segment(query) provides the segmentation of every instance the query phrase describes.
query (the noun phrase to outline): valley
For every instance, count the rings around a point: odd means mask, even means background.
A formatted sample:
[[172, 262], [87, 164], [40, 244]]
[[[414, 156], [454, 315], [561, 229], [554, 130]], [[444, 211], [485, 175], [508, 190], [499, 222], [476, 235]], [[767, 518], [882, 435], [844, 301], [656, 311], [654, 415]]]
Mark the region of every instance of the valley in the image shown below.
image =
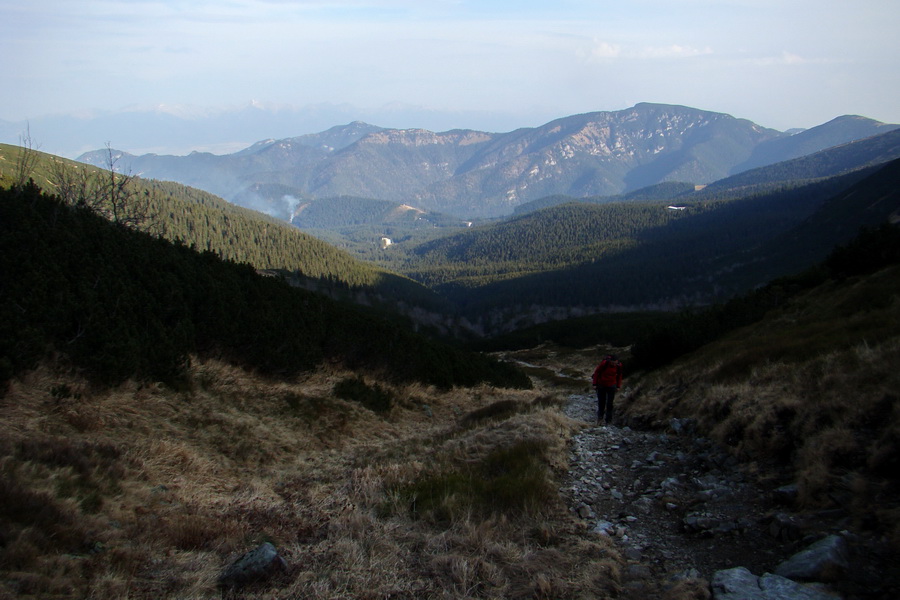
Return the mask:
[[[358, 123], [303, 138], [264, 141], [231, 156], [129, 157], [108, 148], [97, 167], [40, 153], [27, 145], [0, 150], [0, 598], [572, 598], [722, 600], [773, 585], [789, 597], [885, 600], [898, 595], [900, 409], [900, 232], [900, 128], [848, 116], [801, 133], [781, 134], [726, 115], [667, 105], [639, 105], [627, 111], [580, 115], [508, 134], [385, 129]], [[627, 364], [614, 427], [596, 427], [589, 375], [599, 355], [613, 349]], [[801, 576], [787, 561], [822, 539], [839, 555]], [[187, 178], [231, 188], [226, 199], [187, 185]], [[161, 165], [180, 182], [150, 178]]]
[[[498, 134], [388, 130], [359, 123], [297, 138], [263, 141], [233, 155], [130, 156], [109, 148], [81, 159], [143, 177], [169, 178], [223, 195], [233, 213], [239, 205], [268, 213], [267, 221], [250, 209], [238, 221], [214, 222], [202, 207], [222, 208], [221, 200], [176, 197], [193, 188], [172, 189], [158, 183], [152, 191], [163, 219], [163, 235], [284, 276], [295, 285], [400, 311], [419, 326], [462, 337], [489, 337], [552, 321], [620, 312], [668, 312], [721, 302], [780, 277], [795, 274], [823, 259], [835, 244], [848, 242], [862, 226], [875, 226], [900, 210], [895, 189], [877, 189], [879, 177], [889, 185], [897, 165], [877, 177], [876, 172], [900, 157], [900, 129], [852, 115], [788, 136], [727, 115], [676, 106], [643, 104], [626, 111], [572, 116], [537, 129]], [[572, 148], [569, 160], [600, 160], [591, 169], [614, 163], [625, 171], [682, 163], [681, 152], [709, 164], [708, 144], [735, 144], [744, 143], [748, 158], [740, 163], [733, 154], [716, 153], [716, 160], [732, 159], [729, 168], [716, 167], [719, 177], [695, 174], [685, 182], [667, 172], [638, 190], [620, 183], [614, 195], [590, 195], [568, 188], [565, 178], [549, 177], [555, 187], [543, 189], [536, 199], [510, 202], [502, 214], [477, 218], [457, 204], [466, 200], [448, 191], [439, 210], [422, 203], [413, 186], [398, 195], [384, 189], [364, 198], [352, 187], [372, 174], [396, 184], [416, 179], [407, 169], [446, 163], [445, 153], [457, 145], [455, 161], [474, 151], [518, 160], [561, 145]], [[633, 163], [623, 158], [627, 150], [605, 153], [616, 136], [631, 136], [629, 144], [664, 134], [666, 147]], [[321, 177], [297, 174], [314, 163], [352, 186], [313, 192], [288, 180]], [[273, 222], [295, 227], [272, 227], [278, 239], [261, 247]], [[311, 235], [295, 243], [291, 229]], [[832, 223], [824, 228], [804, 225], [816, 220]], [[875, 194], [883, 197], [875, 204], [867, 203]], [[309, 250], [292, 250], [298, 242]]]

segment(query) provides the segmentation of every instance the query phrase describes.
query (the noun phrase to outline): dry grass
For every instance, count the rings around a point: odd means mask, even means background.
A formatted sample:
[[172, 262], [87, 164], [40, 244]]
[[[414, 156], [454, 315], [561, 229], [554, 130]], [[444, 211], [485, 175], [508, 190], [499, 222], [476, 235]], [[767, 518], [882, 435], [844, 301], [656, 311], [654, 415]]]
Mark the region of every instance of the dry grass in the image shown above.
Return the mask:
[[721, 380], [722, 362], [711, 357], [729, 356], [714, 347], [644, 380], [629, 396], [627, 409], [632, 418], [664, 426], [672, 416], [697, 418], [700, 430], [730, 449], [742, 459], [759, 461], [768, 467], [761, 472], [782, 472], [781, 466], [798, 482], [802, 507], [840, 506], [851, 511], [858, 525], [888, 533], [900, 543], [900, 524], [897, 500], [900, 489], [900, 401], [900, 339], [893, 338], [879, 344], [865, 343], [794, 361], [765, 361], [753, 366], [748, 377]]
[[[573, 522], [556, 494], [556, 477], [567, 464], [566, 442], [575, 425], [557, 411], [561, 400], [548, 390], [514, 391], [486, 387], [440, 391], [423, 385], [396, 387], [366, 379], [391, 395], [390, 409], [376, 413], [355, 401], [335, 398], [334, 387], [351, 374], [322, 372], [291, 382], [266, 380], [216, 362], [196, 362], [189, 390], [174, 391], [160, 385], [128, 385], [102, 392], [46, 366], [13, 383], [0, 402], [0, 598], [220, 598], [215, 582], [224, 565], [263, 541], [272, 541], [289, 564], [288, 572], [265, 585], [243, 591], [244, 598], [605, 598], [617, 594], [621, 560], [606, 540], [596, 539]], [[412, 510], [407, 491], [420, 482], [453, 472], [468, 476], [468, 493], [447, 500], [452, 509], [439, 518]]]

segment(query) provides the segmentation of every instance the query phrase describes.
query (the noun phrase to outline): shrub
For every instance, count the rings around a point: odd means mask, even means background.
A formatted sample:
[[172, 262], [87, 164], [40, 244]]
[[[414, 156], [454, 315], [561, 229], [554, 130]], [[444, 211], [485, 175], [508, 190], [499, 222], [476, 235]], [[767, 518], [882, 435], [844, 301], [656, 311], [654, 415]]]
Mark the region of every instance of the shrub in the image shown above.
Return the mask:
[[49, 494], [32, 490], [13, 475], [0, 473], [0, 507], [4, 508], [0, 522], [0, 540], [4, 541], [0, 549], [0, 568], [24, 569], [42, 554], [50, 552], [80, 552], [88, 538], [76, 514]]
[[493, 506], [505, 511], [521, 512], [529, 512], [540, 507], [552, 492], [548, 479], [546, 466], [542, 460], [547, 444], [535, 441], [522, 441], [510, 447], [495, 450], [486, 457], [480, 467], [483, 484], [481, 491], [483, 498]]
[[378, 384], [368, 385], [362, 377], [343, 379], [334, 386], [334, 394], [338, 397], [343, 399], [357, 402], [372, 411], [378, 413], [384, 413], [389, 411], [393, 403], [393, 397], [390, 392]]

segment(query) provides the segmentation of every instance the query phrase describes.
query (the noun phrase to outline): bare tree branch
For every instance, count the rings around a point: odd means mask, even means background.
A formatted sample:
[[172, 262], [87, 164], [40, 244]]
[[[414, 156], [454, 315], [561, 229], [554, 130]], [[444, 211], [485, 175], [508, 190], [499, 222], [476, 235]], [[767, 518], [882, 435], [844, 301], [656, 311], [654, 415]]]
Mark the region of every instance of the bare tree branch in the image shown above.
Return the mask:
[[58, 158], [54, 158], [50, 164], [50, 183], [56, 193], [65, 204], [72, 206], [94, 208], [92, 199], [95, 195], [92, 189], [94, 185], [88, 174], [86, 166], [79, 166], [70, 165]]
[[52, 183], [56, 192], [65, 203], [71, 206], [86, 208], [95, 212], [114, 223], [155, 234], [159, 226], [154, 211], [156, 207], [155, 195], [148, 191], [141, 192], [135, 184], [134, 177], [129, 173], [118, 172], [118, 162], [120, 158], [107, 142], [107, 152], [105, 168], [100, 172], [93, 171], [85, 165], [75, 166], [58, 159], [52, 162], [50, 168]]
[[30, 124], [27, 124], [25, 132], [19, 136], [21, 150], [16, 161], [13, 185], [16, 187], [23, 187], [33, 175], [34, 169], [38, 159], [38, 153], [33, 144], [33, 140], [30, 133]]

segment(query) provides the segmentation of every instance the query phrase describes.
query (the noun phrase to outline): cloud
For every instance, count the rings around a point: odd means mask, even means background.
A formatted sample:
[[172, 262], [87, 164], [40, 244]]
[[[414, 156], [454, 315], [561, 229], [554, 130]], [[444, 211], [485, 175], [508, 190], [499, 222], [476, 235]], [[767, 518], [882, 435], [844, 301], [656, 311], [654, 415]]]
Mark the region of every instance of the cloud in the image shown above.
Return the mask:
[[588, 50], [579, 51], [579, 57], [588, 62], [603, 62], [615, 59], [636, 59], [640, 60], [671, 59], [681, 59], [714, 54], [710, 45], [700, 48], [689, 45], [673, 44], [662, 46], [626, 46], [602, 40], [594, 39]]
[[585, 53], [585, 57], [589, 62], [600, 61], [617, 58], [621, 55], [621, 48], [619, 45], [610, 43], [605, 41], [594, 40], [592, 47]]
[[822, 64], [830, 62], [826, 59], [810, 59], [788, 51], [783, 51], [778, 55], [753, 58], [746, 61], [755, 66], [765, 67], [774, 66], [799, 66], [811, 64]]
[[634, 56], [638, 58], [660, 59], [671, 58], [687, 58], [705, 55], [709, 55], [713, 53], [712, 48], [708, 46], [701, 48], [685, 45], [673, 44], [665, 46], [648, 46], [636, 52]]

